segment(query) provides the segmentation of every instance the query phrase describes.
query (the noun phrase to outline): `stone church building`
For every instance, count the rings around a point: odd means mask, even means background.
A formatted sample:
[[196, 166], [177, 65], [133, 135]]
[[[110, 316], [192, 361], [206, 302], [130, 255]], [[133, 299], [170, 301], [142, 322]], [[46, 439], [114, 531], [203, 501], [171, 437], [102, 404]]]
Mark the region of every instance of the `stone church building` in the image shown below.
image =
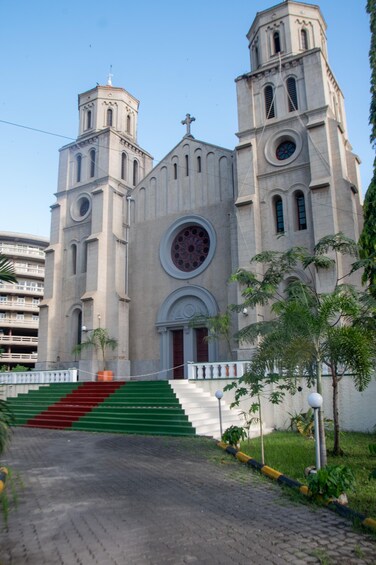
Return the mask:
[[[95, 353], [86, 349], [79, 358], [71, 352], [96, 327], [106, 328], [118, 342], [117, 349], [109, 353], [107, 367], [119, 378], [130, 375], [153, 375], [157, 378], [180, 378], [186, 375], [188, 362], [225, 360], [229, 355], [223, 344], [204, 340], [208, 328], [194, 322], [198, 314], [215, 315], [240, 300], [239, 288], [228, 277], [240, 267], [248, 268], [250, 257], [265, 249], [284, 250], [297, 244], [311, 249], [321, 237], [341, 231], [357, 241], [361, 228], [359, 161], [348, 140], [343, 95], [328, 62], [325, 20], [318, 6], [289, 0], [258, 13], [248, 33], [250, 70], [236, 79], [238, 115], [238, 146], [228, 149], [194, 139], [190, 129], [193, 118], [186, 114], [184, 137], [155, 168], [151, 155], [137, 144], [138, 101], [124, 89], [107, 84], [79, 94], [79, 134], [76, 141], [61, 148], [56, 203], [52, 205], [50, 244], [46, 251], [45, 295], [40, 312], [38, 369], [80, 367], [80, 379], [93, 378], [98, 367]], [[268, 314], [261, 309], [234, 315], [232, 332]], [[249, 344], [233, 344], [233, 358], [248, 359], [251, 351]], [[331, 272], [312, 282], [320, 292], [331, 286]], [[346, 265], [338, 264], [339, 272], [346, 273]], [[293, 276], [306, 277], [297, 271]]]

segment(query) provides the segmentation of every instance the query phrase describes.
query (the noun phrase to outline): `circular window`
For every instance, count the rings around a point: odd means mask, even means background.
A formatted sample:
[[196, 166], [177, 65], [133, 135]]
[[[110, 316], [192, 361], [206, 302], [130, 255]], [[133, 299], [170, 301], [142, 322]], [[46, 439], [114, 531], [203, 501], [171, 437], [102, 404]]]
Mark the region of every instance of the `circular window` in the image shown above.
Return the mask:
[[176, 236], [173, 241], [171, 251], [172, 260], [175, 266], [180, 270], [184, 272], [191, 272], [197, 269], [206, 259], [208, 255], [210, 247], [210, 239], [206, 230], [202, 226], [194, 225], [182, 229]]
[[85, 193], [80, 195], [73, 203], [71, 206], [71, 216], [74, 221], [80, 221], [86, 218], [89, 214], [91, 210], [91, 200], [90, 195]]
[[192, 215], [176, 220], [165, 233], [161, 241], [160, 248], [160, 258], [162, 266], [167, 273], [175, 278], [182, 279], [188, 279], [198, 275], [205, 270], [210, 263], [214, 255], [216, 246], [216, 235], [213, 227], [207, 220], [199, 216]]
[[276, 156], [278, 160], [285, 160], [291, 157], [294, 153], [296, 149], [296, 144], [292, 141], [283, 141], [283, 142], [279, 144], [276, 150]]
[[300, 154], [303, 145], [301, 136], [297, 131], [290, 129], [286, 129], [275, 133], [269, 138], [265, 145], [264, 153], [267, 161], [274, 166], [284, 166], [293, 162]]

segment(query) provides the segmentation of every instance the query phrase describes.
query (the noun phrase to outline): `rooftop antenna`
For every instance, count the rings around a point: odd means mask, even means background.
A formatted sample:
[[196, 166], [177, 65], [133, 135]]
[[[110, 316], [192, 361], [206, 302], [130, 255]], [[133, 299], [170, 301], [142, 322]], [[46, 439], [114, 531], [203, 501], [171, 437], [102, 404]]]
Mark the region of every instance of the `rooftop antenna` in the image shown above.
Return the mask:
[[107, 86], [112, 86], [112, 76], [113, 78], [112, 69], [112, 65], [110, 65], [110, 71], [108, 75]]

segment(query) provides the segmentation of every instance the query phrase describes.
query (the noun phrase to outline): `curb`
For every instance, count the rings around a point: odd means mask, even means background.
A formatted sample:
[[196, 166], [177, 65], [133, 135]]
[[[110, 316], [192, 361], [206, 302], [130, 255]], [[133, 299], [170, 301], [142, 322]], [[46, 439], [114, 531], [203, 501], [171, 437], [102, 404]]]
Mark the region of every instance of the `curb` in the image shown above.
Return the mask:
[[8, 469], [4, 467], [0, 467], [0, 494], [1, 494], [5, 487], [5, 484], [8, 473]]
[[[223, 450], [232, 455], [241, 462], [256, 469], [265, 475], [281, 484], [288, 486], [297, 490], [305, 496], [310, 496], [308, 486], [288, 477], [266, 465], [259, 462], [233, 447], [221, 441], [215, 444]], [[342, 516], [371, 529], [376, 533], [376, 520], [349, 508], [335, 501], [330, 501], [325, 503], [328, 508]]]

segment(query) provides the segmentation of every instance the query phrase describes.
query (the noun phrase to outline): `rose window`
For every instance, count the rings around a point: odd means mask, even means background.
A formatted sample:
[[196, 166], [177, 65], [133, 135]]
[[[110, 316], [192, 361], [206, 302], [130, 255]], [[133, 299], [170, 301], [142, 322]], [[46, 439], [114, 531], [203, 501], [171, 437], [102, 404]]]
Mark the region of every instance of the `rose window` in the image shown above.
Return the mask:
[[193, 271], [203, 264], [208, 255], [210, 247], [210, 239], [207, 231], [201, 226], [194, 225], [186, 227], [179, 232], [175, 237], [172, 243], [171, 250], [171, 257], [174, 264], [180, 271], [187, 272]]

